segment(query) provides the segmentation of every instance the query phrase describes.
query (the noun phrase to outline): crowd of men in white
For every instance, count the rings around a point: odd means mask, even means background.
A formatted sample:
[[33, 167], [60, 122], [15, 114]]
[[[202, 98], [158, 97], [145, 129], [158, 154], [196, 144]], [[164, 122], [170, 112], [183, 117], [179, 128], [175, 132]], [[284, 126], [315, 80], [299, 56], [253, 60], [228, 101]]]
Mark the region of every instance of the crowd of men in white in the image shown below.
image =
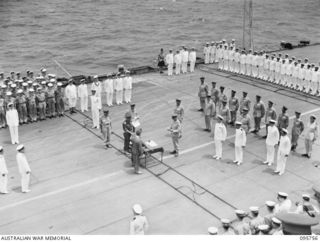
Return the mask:
[[218, 69], [252, 77], [277, 84], [316, 96], [320, 96], [320, 75], [319, 66], [309, 62], [307, 58], [304, 59], [304, 63], [301, 59], [297, 59], [294, 56], [290, 58], [288, 54], [282, 55], [280, 52], [279, 54], [269, 53], [269, 54], [264, 51], [241, 50], [236, 47], [234, 38], [229, 45], [224, 38], [222, 41], [207, 43], [203, 51], [205, 64], [218, 63]]
[[[19, 146], [19, 135], [18, 128], [20, 124], [26, 124], [30, 122], [35, 122], [58, 116], [63, 116], [65, 109], [65, 102], [69, 107], [70, 114], [75, 113], [75, 107], [79, 101], [81, 112], [88, 111], [88, 106], [89, 98], [88, 89], [93, 93], [90, 97], [93, 124], [93, 128], [101, 129], [103, 135], [104, 125], [108, 131], [111, 129], [111, 122], [109, 117], [102, 115], [102, 95], [104, 92], [107, 106], [113, 106], [115, 93], [115, 101], [116, 105], [120, 105], [124, 103], [130, 103], [132, 94], [132, 78], [129, 72], [119, 73], [113, 77], [106, 78], [100, 82], [98, 76], [93, 76], [93, 82], [90, 89], [83, 78], [79, 86], [74, 85], [74, 80], [70, 79], [63, 91], [63, 84], [57, 81], [55, 74], [47, 74], [46, 69], [42, 68], [39, 75], [34, 78], [31, 72], [27, 71], [26, 76], [22, 77], [20, 73], [10, 72], [11, 76], [4, 78], [4, 73], [0, 73], [0, 128], [4, 128], [9, 127], [12, 144], [18, 144], [17, 150], [18, 152], [17, 159], [19, 171], [21, 175], [21, 188], [24, 193], [29, 192], [29, 185], [31, 169], [24, 153], [25, 148], [21, 143]], [[8, 171], [4, 156], [4, 148], [0, 145], [0, 193], [4, 194], [8, 193], [7, 187], [8, 177]], [[109, 131], [107, 136], [111, 136]], [[103, 113], [107, 113], [105, 109]]]

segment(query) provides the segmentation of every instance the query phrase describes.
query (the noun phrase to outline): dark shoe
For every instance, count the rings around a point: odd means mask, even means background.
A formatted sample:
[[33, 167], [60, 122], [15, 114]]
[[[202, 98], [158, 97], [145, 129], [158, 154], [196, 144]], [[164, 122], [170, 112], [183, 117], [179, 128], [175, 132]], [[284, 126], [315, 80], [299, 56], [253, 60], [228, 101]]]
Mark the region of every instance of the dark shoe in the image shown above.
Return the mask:
[[267, 135], [266, 135], [261, 138], [265, 139], [267, 138]]
[[204, 131], [209, 131], [209, 129], [204, 129]]
[[172, 151], [172, 152], [169, 153], [171, 154], [176, 154], [176, 151]]
[[300, 156], [307, 157], [309, 158], [309, 155], [307, 154], [303, 154]]
[[203, 111], [202, 107], [201, 109], [198, 109], [198, 111]]

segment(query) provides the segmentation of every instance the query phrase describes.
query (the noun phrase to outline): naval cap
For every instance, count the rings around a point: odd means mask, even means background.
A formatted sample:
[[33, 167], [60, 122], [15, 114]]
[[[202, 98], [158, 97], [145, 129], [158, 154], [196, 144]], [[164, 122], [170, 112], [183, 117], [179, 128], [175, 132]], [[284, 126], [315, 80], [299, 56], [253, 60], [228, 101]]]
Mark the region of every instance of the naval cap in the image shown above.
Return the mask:
[[23, 90], [22, 89], [18, 89], [17, 92], [19, 94], [23, 93]]
[[310, 196], [309, 194], [302, 194], [303, 201], [304, 200], [309, 201], [311, 197]]
[[136, 214], [142, 214], [143, 210], [140, 204], [135, 204], [135, 206], [134, 204], [132, 208], [133, 210]]
[[34, 83], [30, 80], [26, 82], [29, 84], [31, 84]]
[[58, 81], [57, 86], [61, 87], [63, 85], [61, 84], [63, 83], [59, 82]]
[[44, 67], [43, 69], [42, 67], [41, 72], [46, 72], [47, 71]]
[[273, 102], [272, 101], [268, 101], [269, 104], [273, 104]]
[[216, 116], [221, 120], [224, 120], [224, 118], [220, 115]]
[[275, 207], [276, 203], [273, 201], [267, 201], [265, 202], [266, 206], [271, 208]]
[[288, 196], [288, 194], [284, 192], [278, 192], [278, 196], [280, 197], [287, 198]]
[[202, 76], [201, 78], [200, 76], [200, 80], [204, 80], [206, 78]]
[[209, 227], [208, 229], [208, 233], [211, 235], [217, 235], [218, 233], [218, 229], [215, 227]]
[[278, 218], [274, 217], [272, 218], [272, 222], [276, 224], [281, 225], [281, 222]]
[[11, 88], [16, 88], [17, 86], [17, 85], [13, 83], [12, 85], [11, 83]]
[[48, 87], [53, 87], [53, 84], [52, 83], [48, 83]]
[[32, 86], [38, 86], [38, 83], [33, 83]]
[[288, 130], [284, 128], [282, 128], [282, 132], [286, 133], [287, 134], [288, 134]]
[[34, 92], [34, 90], [35, 89], [31, 88], [27, 91], [32, 92]]
[[24, 149], [24, 145], [22, 144], [21, 144], [17, 146], [16, 150], [19, 151], [23, 150]]
[[241, 110], [245, 111], [249, 111], [250, 110], [246, 107], [245, 107]]
[[260, 212], [259, 211], [259, 207], [257, 206], [252, 206], [249, 208], [251, 212], [256, 213]]
[[237, 125], [241, 125], [243, 124], [239, 121], [236, 121], [235, 124]]
[[269, 225], [263, 224], [259, 225], [258, 226], [259, 231], [268, 231], [269, 229]]
[[0, 87], [3, 89], [7, 88], [8, 87], [4, 84]]
[[181, 102], [181, 99], [178, 99], [177, 97], [176, 102]]
[[246, 215], [245, 211], [237, 209], [238, 210], [235, 210], [236, 215], [241, 216], [245, 216]]
[[277, 122], [275, 120], [271, 119], [270, 118], [269, 123], [271, 123], [275, 124]]
[[46, 85], [46, 81], [42, 81], [41, 83], [42, 85]]
[[316, 116], [314, 115], [310, 115], [311, 118], [316, 119]]
[[225, 225], [226, 224], [230, 224], [231, 222], [229, 219], [223, 218], [221, 219], [221, 223]]
[[[10, 91], [6, 92], [7, 97], [8, 96], [11, 96], [13, 94], [11, 93], [13, 92]], [[10, 104], [9, 103], [9, 105], [10, 105]]]

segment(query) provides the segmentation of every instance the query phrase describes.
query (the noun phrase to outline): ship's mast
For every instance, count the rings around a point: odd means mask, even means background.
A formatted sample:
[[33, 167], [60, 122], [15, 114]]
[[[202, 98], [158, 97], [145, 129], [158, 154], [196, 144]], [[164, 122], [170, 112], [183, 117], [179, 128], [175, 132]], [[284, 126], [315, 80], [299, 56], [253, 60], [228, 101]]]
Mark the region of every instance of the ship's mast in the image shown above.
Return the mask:
[[244, 0], [243, 9], [243, 38], [242, 47], [246, 49], [246, 50], [250, 49], [254, 50], [253, 37], [253, 30], [252, 26], [253, 16], [252, 0]]

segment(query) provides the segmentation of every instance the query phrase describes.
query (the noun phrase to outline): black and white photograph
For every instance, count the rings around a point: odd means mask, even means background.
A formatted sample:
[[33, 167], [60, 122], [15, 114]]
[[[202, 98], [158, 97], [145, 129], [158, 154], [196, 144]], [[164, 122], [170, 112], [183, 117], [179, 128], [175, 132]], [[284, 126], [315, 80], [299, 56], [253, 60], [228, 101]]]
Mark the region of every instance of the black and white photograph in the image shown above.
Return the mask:
[[275, 235], [279, 237], [267, 236], [268, 240], [290, 239], [314, 241], [320, 239], [320, 121], [320, 0], [31, 0], [0, 0], [0, 238], [4, 241], [38, 240], [44, 241], [102, 241], [117, 239], [116, 234], [129, 241], [134, 238], [130, 235], [148, 235], [150, 239], [173, 239], [179, 234], [183, 240], [211, 240], [213, 234], [218, 241], [237, 241], [245, 235], [249, 240], [260, 241], [265, 238], [257, 235]]

